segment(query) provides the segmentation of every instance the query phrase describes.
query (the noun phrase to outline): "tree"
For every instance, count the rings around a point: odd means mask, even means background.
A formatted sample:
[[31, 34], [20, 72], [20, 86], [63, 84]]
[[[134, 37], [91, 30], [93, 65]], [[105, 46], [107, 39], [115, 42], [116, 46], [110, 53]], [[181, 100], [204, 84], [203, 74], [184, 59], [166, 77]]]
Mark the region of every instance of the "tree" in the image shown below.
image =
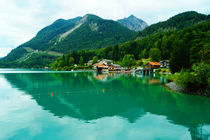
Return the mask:
[[141, 51], [139, 55], [139, 59], [145, 58], [146, 54], [146, 49], [145, 49]]
[[69, 59], [69, 65], [72, 66], [74, 65], [74, 59], [75, 58], [71, 57]]
[[210, 64], [204, 63], [197, 63], [199, 64], [194, 64], [191, 69], [192, 70], [184, 70], [182, 69], [180, 73], [176, 73], [175, 76], [175, 82], [179, 85], [183, 87], [186, 91], [191, 91], [196, 92], [194, 91], [199, 91], [200, 94], [204, 94], [209, 96], [210, 94], [210, 81], [209, 79], [210, 75], [209, 70], [210, 72]]
[[80, 57], [79, 64], [80, 65], [82, 66], [84, 63], [84, 59], [81, 55]]
[[143, 65], [143, 64], [142, 60], [138, 60], [137, 62], [136, 60], [136, 65], [139, 66]]
[[169, 43], [170, 44], [168, 37], [167, 36], [167, 35], [164, 35], [162, 39], [161, 46], [160, 50], [161, 48], [161, 57], [164, 59], [170, 58], [169, 57], [170, 52], [169, 54], [170, 51], [169, 49], [170, 47]]
[[200, 54], [203, 62], [210, 63], [210, 43], [206, 43], [208, 44], [205, 44], [202, 50], [200, 50], [199, 54]]
[[93, 57], [92, 65], [98, 62], [98, 57], [96, 56]]
[[136, 64], [136, 62], [135, 58], [133, 54], [126, 54], [123, 59], [122, 62], [123, 66], [125, 66], [129, 68], [132, 66]]
[[149, 56], [152, 60], [153, 61], [159, 61], [161, 57], [161, 51], [157, 48], [151, 48], [149, 52]]
[[171, 66], [169, 66], [172, 73], [178, 72], [182, 70], [180, 69], [186, 69], [191, 67], [190, 61], [189, 50], [188, 48], [191, 46], [187, 46], [185, 41], [184, 40], [176, 39], [175, 38], [173, 45], [173, 49], [171, 53], [170, 60], [169, 58], [170, 62], [169, 61], [170, 65]]
[[113, 55], [112, 59], [115, 60], [119, 60], [119, 47], [120, 46], [116, 45], [111, 49], [113, 50], [113, 54], [111, 55]]

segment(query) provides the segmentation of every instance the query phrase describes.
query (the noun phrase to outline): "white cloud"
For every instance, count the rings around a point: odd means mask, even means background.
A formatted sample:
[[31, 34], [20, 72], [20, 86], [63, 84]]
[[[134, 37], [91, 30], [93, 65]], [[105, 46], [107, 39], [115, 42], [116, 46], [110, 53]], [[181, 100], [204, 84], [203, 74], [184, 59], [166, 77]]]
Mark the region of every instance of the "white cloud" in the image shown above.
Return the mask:
[[[40, 5], [37, 1], [37, 3], [32, 2], [32, 0], [28, 7], [24, 8], [20, 7], [10, 0], [6, 1], [0, 1], [0, 19], [1, 17], [0, 24], [0, 38], [1, 42], [0, 43], [0, 57], [6, 55], [4, 54], [9, 52], [12, 48], [16, 47], [32, 38], [36, 33], [42, 26], [42, 19], [36, 18], [36, 15], [39, 14]], [[10, 49], [6, 49], [5, 47], [10, 48]]]
[[[0, 51], [1, 53], [3, 48], [14, 48], [30, 39], [35, 36], [38, 31], [44, 27], [50, 24], [55, 20], [61, 18], [69, 19], [78, 16], [82, 16], [88, 13], [95, 14], [104, 18], [110, 19], [114, 19], [114, 20], [126, 17], [132, 14], [136, 15], [137, 17], [141, 18], [150, 24], [155, 23], [161, 20], [165, 20], [170, 17], [174, 15], [185, 11], [194, 10], [203, 13], [210, 14], [210, 0], [160, 0], [157, 3], [157, 0], [94, 0], [44, 0], [23, 0], [19, 1], [13, 0], [0, 0], [0, 32]], [[7, 39], [2, 42], [1, 40], [6, 38]], [[3, 56], [2, 52], [0, 55], [0, 57]]]

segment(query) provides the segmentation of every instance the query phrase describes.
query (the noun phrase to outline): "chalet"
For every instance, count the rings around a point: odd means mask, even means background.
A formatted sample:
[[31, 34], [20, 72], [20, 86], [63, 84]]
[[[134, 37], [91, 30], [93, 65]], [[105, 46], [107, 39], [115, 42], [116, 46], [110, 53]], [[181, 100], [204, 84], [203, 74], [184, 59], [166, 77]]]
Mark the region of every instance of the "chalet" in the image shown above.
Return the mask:
[[162, 65], [160, 63], [156, 62], [149, 62], [145, 64], [145, 68], [154, 69], [156, 69], [160, 67]]
[[162, 65], [159, 67], [164, 68], [162, 67], [168, 68], [169, 66], [169, 60], [163, 60], [158, 62]]
[[92, 66], [105, 69], [108, 69], [108, 66], [103, 63], [96, 63]]
[[113, 64], [109, 65], [109, 71], [119, 71], [123, 68], [118, 64]]
[[101, 70], [105, 71], [103, 70], [107, 71], [106, 70], [108, 71], [108, 66], [103, 63], [96, 63], [93, 65], [96, 70], [97, 68], [97, 71], [103, 71]]
[[[113, 64], [113, 60], [103, 59], [99, 60], [98, 59], [98, 63], [102, 63], [106, 65], [110, 65]], [[88, 66], [92, 65], [93, 60], [89, 60], [87, 64], [88, 64]]]
[[102, 63], [106, 65], [110, 65], [113, 64], [113, 60], [103, 59], [98, 62], [101, 63]]

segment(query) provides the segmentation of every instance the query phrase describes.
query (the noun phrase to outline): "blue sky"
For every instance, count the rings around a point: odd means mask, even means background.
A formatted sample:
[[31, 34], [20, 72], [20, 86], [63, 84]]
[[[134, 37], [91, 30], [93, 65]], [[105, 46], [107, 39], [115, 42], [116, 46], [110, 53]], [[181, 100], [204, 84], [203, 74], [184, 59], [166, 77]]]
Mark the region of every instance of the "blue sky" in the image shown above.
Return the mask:
[[210, 0], [145, 0], [0, 0], [0, 57], [7, 55], [12, 49], [34, 37], [39, 30], [46, 26], [50, 24], [57, 19], [61, 18], [68, 19], [73, 18], [77, 16], [82, 16], [88, 13], [95, 14], [103, 18], [116, 20], [122, 18], [127, 17], [132, 14], [145, 21], [150, 24], [165, 20], [172, 16], [185, 11], [191, 11], [191, 10], [206, 14], [210, 14]]

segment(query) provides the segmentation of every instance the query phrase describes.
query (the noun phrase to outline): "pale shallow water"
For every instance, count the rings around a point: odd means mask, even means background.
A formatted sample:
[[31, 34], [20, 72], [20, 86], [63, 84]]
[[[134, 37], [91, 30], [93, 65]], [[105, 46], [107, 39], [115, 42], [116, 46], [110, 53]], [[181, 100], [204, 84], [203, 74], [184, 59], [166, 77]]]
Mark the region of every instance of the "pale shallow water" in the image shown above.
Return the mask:
[[61, 72], [15, 69], [0, 69], [0, 140], [5, 140], [9, 139], [20, 140], [30, 139], [57, 140], [67, 139], [74, 140], [136, 140], [143, 139], [148, 140], [152, 139], [177, 140], [199, 139], [210, 140], [210, 98], [195, 96], [175, 93], [170, 92], [160, 84], [165, 83], [165, 78], [155, 75], [148, 76], [108, 73], [110, 74], [99, 74], [92, 72]]

